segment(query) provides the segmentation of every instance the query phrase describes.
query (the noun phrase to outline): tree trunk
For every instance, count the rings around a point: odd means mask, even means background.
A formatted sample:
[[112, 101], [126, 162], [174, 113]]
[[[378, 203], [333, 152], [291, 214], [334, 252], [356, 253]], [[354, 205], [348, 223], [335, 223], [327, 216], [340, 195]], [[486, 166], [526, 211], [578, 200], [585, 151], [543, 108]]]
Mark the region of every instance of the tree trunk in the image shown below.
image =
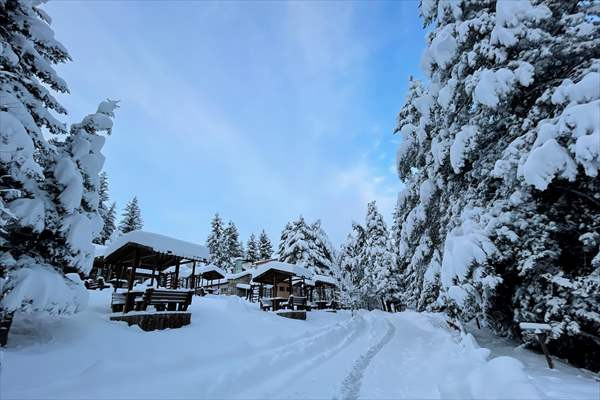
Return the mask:
[[4, 347], [7, 343], [9, 331], [12, 323], [13, 317], [13, 313], [8, 313], [0, 312], [0, 347]]

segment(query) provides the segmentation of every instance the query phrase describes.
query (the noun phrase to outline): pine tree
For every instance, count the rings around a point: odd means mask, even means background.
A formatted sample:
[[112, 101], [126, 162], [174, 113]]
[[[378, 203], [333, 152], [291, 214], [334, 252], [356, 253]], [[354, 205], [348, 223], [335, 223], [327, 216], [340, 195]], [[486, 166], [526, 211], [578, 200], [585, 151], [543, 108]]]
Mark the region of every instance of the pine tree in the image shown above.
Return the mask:
[[262, 260], [270, 259], [273, 254], [273, 247], [265, 231], [263, 229], [260, 235], [259, 234], [258, 246], [259, 258]]
[[[518, 321], [548, 322], [553, 328], [550, 347], [556, 354], [571, 357], [585, 347], [588, 354], [600, 354], [600, 345], [589, 337], [600, 329], [600, 310], [595, 295], [599, 272], [592, 262], [599, 250], [600, 242], [592, 239], [599, 231], [598, 170], [600, 166], [600, 120], [588, 118], [597, 111], [600, 82], [600, 60], [599, 9], [590, 2], [573, 1], [423, 2], [420, 8], [426, 24], [431, 28], [423, 61], [429, 83], [411, 82], [408, 98], [399, 115], [398, 131], [403, 138], [398, 154], [398, 174], [406, 184], [408, 211], [400, 233], [400, 265], [404, 266], [403, 281], [410, 302], [422, 309], [433, 305], [453, 310], [463, 321], [478, 317], [499, 333], [516, 333]], [[577, 361], [590, 366], [595, 362], [582, 358]]]
[[310, 263], [314, 268], [316, 273], [323, 275], [330, 275], [332, 266], [334, 264], [335, 254], [333, 247], [327, 235], [321, 226], [321, 221], [317, 220], [310, 226], [312, 245], [311, 261]]
[[286, 234], [285, 242], [281, 244], [280, 260], [292, 264], [297, 264], [309, 268], [314, 268], [313, 260], [314, 246], [311, 229], [306, 223], [303, 217], [301, 215], [297, 220], [290, 223], [290, 230]]
[[[94, 238], [94, 243], [101, 244], [105, 244], [110, 237], [110, 234], [112, 234], [111, 227], [109, 226], [105, 228], [106, 224], [110, 224], [109, 219], [111, 218], [109, 214], [110, 209], [107, 205], [109, 198], [109, 190], [108, 177], [105, 171], [100, 174], [99, 194], [99, 205], [98, 207], [99, 213], [103, 220], [103, 228], [98, 237]], [[114, 232], [114, 214], [113, 216], [112, 227]], [[108, 236], [105, 233], [110, 232]]]
[[254, 234], [251, 234], [248, 241], [246, 248], [246, 259], [251, 262], [254, 262], [259, 260], [260, 258], [259, 247]]
[[360, 284], [363, 278], [364, 271], [361, 264], [360, 256], [363, 251], [365, 243], [365, 233], [363, 227], [356, 223], [353, 223], [353, 228], [354, 234], [348, 234], [346, 240], [341, 246], [336, 264], [333, 270], [335, 276], [339, 283], [340, 301], [353, 309], [357, 309], [366, 305], [365, 300], [360, 289]]
[[224, 236], [224, 245], [226, 249], [226, 256], [229, 260], [229, 268], [233, 268], [233, 259], [244, 256], [243, 246], [239, 239], [239, 234], [237, 228], [233, 222], [230, 220], [223, 232]]
[[228, 249], [222, 220], [217, 212], [211, 222], [211, 232], [208, 237], [207, 244], [210, 253], [211, 263], [220, 268], [227, 269], [230, 264], [230, 260], [228, 256]]
[[141, 212], [138, 201], [137, 196], [134, 196], [132, 200], [129, 202], [127, 204], [122, 215], [122, 219], [119, 225], [119, 230], [122, 234], [137, 230], [141, 230], [143, 227], [143, 221], [141, 216]]
[[[99, 173], [104, 159], [101, 153], [105, 138], [99, 132], [110, 133], [116, 102], [107, 101], [100, 104], [96, 113], [89, 115], [79, 124], [73, 125], [69, 131], [52, 113], [66, 114], [66, 110], [57, 101], [50, 90], [64, 93], [68, 92], [66, 83], [56, 73], [52, 65], [70, 60], [67, 50], [56, 40], [49, 26], [50, 19], [37, 2], [6, 0], [0, 3], [0, 13], [2, 42], [0, 52], [0, 179], [0, 319], [10, 319], [13, 312], [43, 312], [51, 314], [68, 314], [80, 310], [86, 295], [69, 273], [74, 272], [85, 274], [91, 269], [94, 251], [91, 241], [101, 228], [98, 210]], [[53, 134], [62, 134], [64, 141], [56, 139], [49, 143], [44, 136], [43, 129]], [[6, 337], [0, 334], [0, 346], [5, 343]]]
[[285, 253], [285, 247], [292, 229], [292, 225], [291, 222], [288, 222], [283, 229], [280, 236], [280, 240], [278, 246], [278, 254], [279, 260], [282, 260], [282, 257]]
[[390, 251], [389, 236], [388, 230], [382, 215], [378, 211], [374, 200], [368, 206], [365, 224], [365, 244], [360, 257], [360, 261], [364, 269], [363, 279], [360, 284], [361, 291], [363, 296], [366, 300], [369, 307], [374, 307], [379, 306], [379, 299], [389, 300], [396, 289], [395, 277], [392, 268], [392, 255]]
[[117, 203], [113, 202], [110, 207], [107, 211], [104, 217], [104, 222], [102, 230], [100, 234], [97, 239], [99, 244], [104, 244], [109, 243], [115, 233], [116, 229], [116, 204]]

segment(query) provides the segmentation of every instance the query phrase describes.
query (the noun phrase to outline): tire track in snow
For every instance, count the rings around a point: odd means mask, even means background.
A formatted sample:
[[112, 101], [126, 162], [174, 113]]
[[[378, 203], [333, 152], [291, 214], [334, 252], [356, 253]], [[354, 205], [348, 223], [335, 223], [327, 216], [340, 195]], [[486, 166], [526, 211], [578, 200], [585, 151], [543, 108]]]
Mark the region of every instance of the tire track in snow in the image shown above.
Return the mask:
[[341, 384], [341, 386], [339, 398], [345, 400], [354, 400], [358, 399], [364, 373], [373, 358], [389, 343], [396, 333], [396, 329], [393, 324], [386, 320], [388, 326], [388, 330], [381, 340], [374, 345], [356, 361], [352, 369]]
[[[223, 385], [228, 385], [226, 392], [228, 397], [265, 397], [256, 395], [248, 396], [243, 393], [252, 392], [267, 383], [284, 379], [295, 369], [294, 367], [300, 359], [304, 365], [316, 363], [334, 355], [353, 342], [360, 333], [365, 331], [365, 321], [362, 317], [330, 326], [318, 333], [290, 343], [255, 354], [245, 359], [243, 365], [234, 371], [229, 371], [225, 374], [218, 372], [218, 368], [211, 368], [203, 372], [212, 374], [212, 384], [208, 385], [205, 395], [209, 397], [214, 397], [217, 389], [223, 391]], [[243, 382], [243, 385], [232, 385], [226, 382]], [[323, 346], [332, 347], [323, 355]], [[216, 374], [221, 379], [213, 379]]]

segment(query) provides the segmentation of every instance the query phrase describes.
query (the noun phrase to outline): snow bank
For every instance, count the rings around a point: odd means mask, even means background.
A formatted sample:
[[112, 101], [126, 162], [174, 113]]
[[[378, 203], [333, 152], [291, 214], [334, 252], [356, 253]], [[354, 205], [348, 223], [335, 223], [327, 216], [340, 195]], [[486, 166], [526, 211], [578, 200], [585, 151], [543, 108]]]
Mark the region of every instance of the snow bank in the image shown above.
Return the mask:
[[32, 258], [29, 262], [20, 259], [23, 266], [9, 272], [8, 291], [1, 303], [3, 308], [10, 311], [18, 311], [27, 313], [46, 312], [52, 315], [73, 314], [86, 308], [88, 295], [83, 283], [77, 274], [69, 274], [65, 277], [50, 266], [38, 264]]
[[471, 398], [476, 399], [498, 399], [499, 395], [504, 399], [537, 399], [541, 397], [528, 379], [524, 371], [524, 365], [516, 359], [511, 357], [497, 357], [487, 362], [470, 373], [467, 377]]

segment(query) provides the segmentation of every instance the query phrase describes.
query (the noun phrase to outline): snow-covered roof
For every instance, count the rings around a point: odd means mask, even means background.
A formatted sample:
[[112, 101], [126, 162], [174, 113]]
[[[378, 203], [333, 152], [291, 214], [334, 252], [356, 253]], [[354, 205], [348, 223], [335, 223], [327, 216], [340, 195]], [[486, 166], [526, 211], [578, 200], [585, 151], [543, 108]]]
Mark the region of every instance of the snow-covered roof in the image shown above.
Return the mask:
[[[186, 278], [190, 276], [192, 272], [192, 269], [186, 265], [181, 265], [179, 271], [179, 277], [182, 278]], [[164, 273], [171, 273], [175, 272], [176, 268], [176, 266], [171, 266], [161, 271]]]
[[273, 269], [290, 273], [297, 276], [312, 279], [312, 274], [310, 270], [301, 266], [287, 263], [279, 261], [270, 261], [259, 265], [252, 271], [253, 275], [253, 279], [263, 274], [268, 270]]
[[245, 289], [247, 290], [251, 288], [251, 285], [242, 283], [238, 283], [237, 285], [236, 283], [236, 287], [241, 289]]
[[207, 264], [209, 265], [199, 266], [201, 267], [196, 267], [196, 275], [201, 275], [206, 274], [210, 272], [215, 272], [225, 277], [227, 276], [227, 273], [222, 269], [212, 264]]
[[231, 273], [226, 275], [226, 279], [230, 280], [231, 279], [237, 279], [243, 276], [252, 275], [253, 271], [251, 270], [247, 270], [237, 273]]
[[[222, 269], [212, 264], [205, 265], [196, 266], [195, 271], [196, 276], [200, 276], [202, 274], [206, 274], [210, 272], [214, 272], [223, 276], [224, 278], [228, 274]], [[190, 277], [194, 269], [188, 265], [180, 265], [179, 276], [181, 278], [185, 278]], [[171, 266], [162, 271], [165, 273], [170, 273], [175, 272], [177, 266]]]
[[315, 275], [313, 279], [316, 282], [321, 282], [336, 286], [338, 284], [336, 279], [330, 276], [322, 275]]
[[94, 243], [93, 242], [94, 250], [94, 257], [103, 257], [105, 254], [107, 246]]
[[155, 251], [161, 253], [169, 254], [192, 260], [205, 260], [209, 259], [209, 250], [204, 246], [189, 242], [169, 237], [164, 235], [139, 230], [123, 234], [107, 245], [103, 256], [107, 257], [129, 243], [134, 243], [151, 248]]

